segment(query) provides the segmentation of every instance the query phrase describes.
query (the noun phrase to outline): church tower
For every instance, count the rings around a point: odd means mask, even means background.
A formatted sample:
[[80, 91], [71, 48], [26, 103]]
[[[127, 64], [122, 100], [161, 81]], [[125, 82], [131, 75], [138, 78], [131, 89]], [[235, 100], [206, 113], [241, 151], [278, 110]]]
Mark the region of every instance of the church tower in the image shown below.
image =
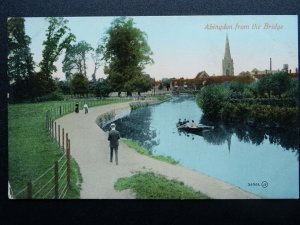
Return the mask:
[[223, 73], [221, 74], [228, 76], [233, 76], [234, 74], [233, 59], [231, 58], [229, 42], [227, 33], [226, 35], [226, 37], [225, 52], [224, 59], [222, 61], [222, 65]]

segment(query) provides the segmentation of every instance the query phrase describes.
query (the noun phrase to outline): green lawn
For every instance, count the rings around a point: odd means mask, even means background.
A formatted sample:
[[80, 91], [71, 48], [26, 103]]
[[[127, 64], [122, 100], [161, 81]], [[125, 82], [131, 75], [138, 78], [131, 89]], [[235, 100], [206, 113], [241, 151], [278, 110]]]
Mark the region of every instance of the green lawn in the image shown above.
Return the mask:
[[171, 180], [167, 179], [163, 176], [152, 173], [147, 172], [147, 173], [141, 172], [127, 178], [122, 178], [118, 179], [114, 186], [116, 190], [121, 191], [127, 189], [131, 189], [136, 195], [136, 199], [209, 199], [209, 197], [201, 193], [196, 191], [189, 187], [185, 186], [183, 182], [179, 182], [175, 180]]
[[[26, 187], [27, 182], [35, 180], [37, 178], [54, 165], [54, 161], [60, 159], [63, 154], [57, 144], [49, 135], [46, 130], [46, 112], [51, 109], [57, 109], [63, 105], [69, 104], [70, 113], [73, 110], [74, 102], [66, 101], [53, 101], [51, 102], [24, 104], [15, 104], [9, 105], [8, 112], [8, 137], [9, 179], [14, 195], [18, 193]], [[71, 162], [71, 191], [64, 198], [79, 198], [80, 194], [80, 188], [82, 180], [79, 167], [73, 159]], [[44, 177], [33, 185], [33, 195], [45, 184], [53, 177], [53, 170], [50, 170]], [[98, 101], [88, 102], [89, 107], [119, 102], [123, 100], [104, 100]], [[44, 188], [45, 193], [41, 192], [36, 198], [44, 198], [53, 183], [52, 181]], [[17, 198], [26, 198], [26, 191], [20, 194]], [[61, 181], [61, 191], [65, 184], [65, 180], [64, 177]], [[64, 161], [62, 159], [58, 166], [63, 166]], [[52, 198], [51, 194], [49, 194], [47, 198]], [[57, 112], [59, 110], [52, 110]]]
[[152, 155], [152, 153], [146, 149], [141, 146], [135, 141], [129, 139], [126, 139], [122, 140], [127, 146], [135, 150], [139, 153], [143, 155], [145, 155], [155, 159], [169, 163], [175, 165], [180, 163], [172, 158], [173, 157], [168, 156], [164, 156], [160, 155], [158, 156]]

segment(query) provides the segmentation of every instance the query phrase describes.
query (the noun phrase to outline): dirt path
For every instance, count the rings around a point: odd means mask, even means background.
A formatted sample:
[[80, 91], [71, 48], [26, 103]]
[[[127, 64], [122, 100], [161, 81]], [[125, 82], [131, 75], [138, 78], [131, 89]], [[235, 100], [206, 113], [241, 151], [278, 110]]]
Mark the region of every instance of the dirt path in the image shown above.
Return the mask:
[[117, 113], [123, 112], [129, 109], [129, 103], [118, 103], [109, 105], [90, 108], [88, 114], [84, 114], [83, 109], [78, 114], [72, 113], [57, 120], [57, 123], [68, 132], [71, 143], [71, 154], [78, 163], [83, 178], [82, 189], [80, 194], [82, 199], [132, 199], [136, 196], [128, 190], [120, 192], [116, 191], [113, 186], [118, 178], [131, 176], [134, 172], [141, 171], [150, 171], [161, 174], [171, 179], [176, 179], [191, 187], [196, 190], [206, 194], [210, 197], [216, 199], [240, 199], [259, 198], [253, 194], [244, 191], [238, 188], [206, 175], [178, 165], [172, 165], [139, 154], [134, 151], [121, 142], [119, 148], [119, 166], [109, 162], [109, 144], [107, 140], [107, 133], [100, 129], [96, 123], [96, 118], [102, 114], [113, 110]]

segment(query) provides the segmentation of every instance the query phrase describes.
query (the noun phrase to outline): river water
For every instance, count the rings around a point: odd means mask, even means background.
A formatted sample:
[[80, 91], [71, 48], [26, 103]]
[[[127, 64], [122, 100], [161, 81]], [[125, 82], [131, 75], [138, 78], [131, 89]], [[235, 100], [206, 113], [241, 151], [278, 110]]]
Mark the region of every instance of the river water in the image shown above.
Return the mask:
[[[120, 132], [122, 137], [137, 141], [155, 155], [161, 155], [170, 156], [179, 162], [182, 166], [190, 168], [221, 180], [264, 198], [299, 198], [299, 163], [298, 134], [297, 130], [292, 130], [259, 128], [237, 124], [231, 125], [215, 124], [215, 129], [197, 134], [190, 134], [177, 131], [176, 124], [179, 118], [184, 119], [193, 120], [198, 124], [203, 114], [200, 108], [196, 105], [194, 97], [175, 97], [170, 101], [166, 102], [159, 105], [147, 107], [135, 110], [115, 121], [117, 128]], [[108, 126], [102, 129], [107, 130]]]

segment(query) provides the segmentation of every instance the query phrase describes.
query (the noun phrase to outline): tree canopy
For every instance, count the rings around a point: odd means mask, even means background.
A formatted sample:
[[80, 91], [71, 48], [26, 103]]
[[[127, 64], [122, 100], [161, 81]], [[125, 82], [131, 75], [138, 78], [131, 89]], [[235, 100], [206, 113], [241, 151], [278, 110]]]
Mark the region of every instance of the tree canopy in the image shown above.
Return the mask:
[[83, 74], [77, 73], [78, 74], [74, 74], [74, 76], [70, 83], [71, 92], [74, 94], [76, 94], [83, 95], [88, 93], [89, 89], [89, 82], [87, 78]]
[[25, 33], [25, 27], [24, 25], [25, 19], [21, 17], [13, 17], [8, 19], [8, 68], [7, 73], [11, 90], [11, 96], [13, 100], [18, 102], [32, 97], [30, 93], [31, 87], [29, 79], [33, 75], [34, 71], [34, 63], [31, 51], [29, 46], [31, 42], [31, 38]]
[[75, 36], [70, 32], [70, 28], [67, 26], [68, 20], [60, 17], [53, 17], [47, 18], [49, 25], [46, 34], [46, 40], [43, 42], [44, 48], [42, 52], [43, 60], [39, 63], [42, 73], [47, 77], [51, 77], [52, 73], [58, 71], [54, 64], [58, 59], [63, 50], [69, 48], [72, 41], [75, 41]]
[[67, 47], [65, 57], [64, 59], [62, 63], [63, 63], [63, 71], [66, 75], [66, 79], [69, 80], [74, 73], [79, 73], [85, 75], [83, 76], [87, 76], [87, 67], [86, 63], [87, 59], [87, 54], [93, 49], [90, 44], [85, 41], [81, 41], [78, 43]]
[[150, 81], [144, 75], [143, 70], [147, 64], [153, 63], [151, 57], [152, 53], [150, 47], [148, 46], [146, 33], [135, 27], [134, 24], [133, 19], [129, 19], [125, 17], [115, 19], [111, 24], [111, 27], [107, 31], [105, 36], [103, 39], [103, 57], [105, 61], [104, 73], [108, 75], [108, 80], [113, 89], [118, 92], [126, 91], [129, 96], [134, 91], [138, 91], [136, 85], [133, 85], [139, 81]]

